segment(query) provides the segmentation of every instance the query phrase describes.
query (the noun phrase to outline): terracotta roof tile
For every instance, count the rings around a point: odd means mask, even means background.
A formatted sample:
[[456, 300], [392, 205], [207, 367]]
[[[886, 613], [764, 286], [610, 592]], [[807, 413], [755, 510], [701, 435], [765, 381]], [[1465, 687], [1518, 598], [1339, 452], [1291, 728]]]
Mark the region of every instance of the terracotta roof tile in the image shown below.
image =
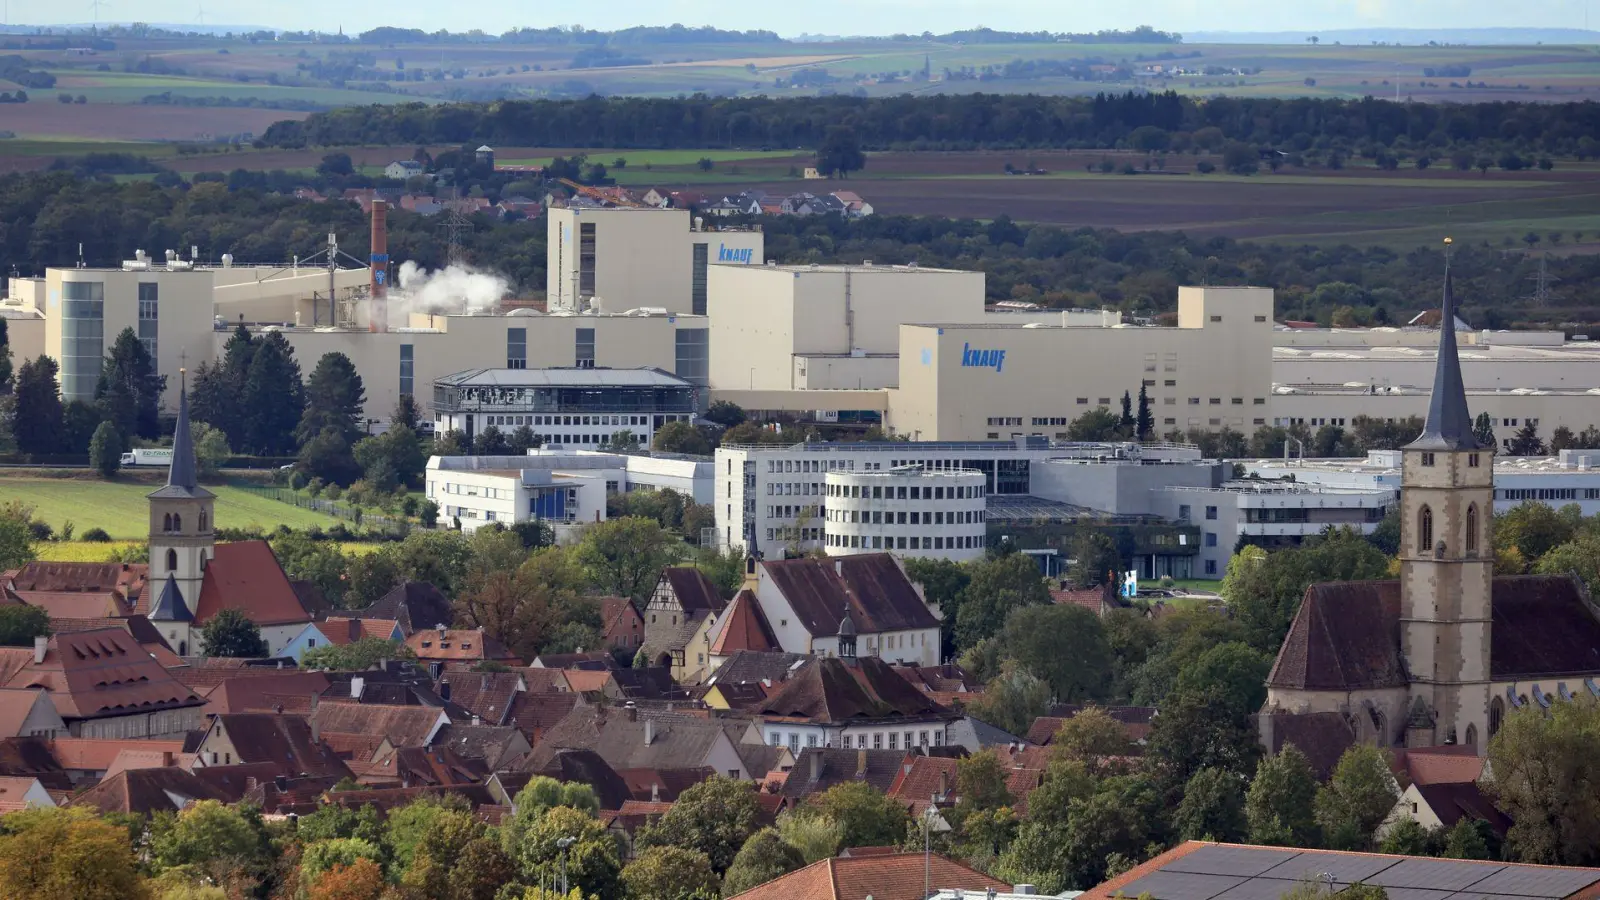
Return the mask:
[[383, 735], [396, 747], [425, 746], [441, 726], [448, 723], [448, 717], [437, 707], [325, 702], [319, 704], [311, 718], [323, 734], [345, 733], [352, 734]]
[[847, 610], [861, 634], [939, 627], [939, 622], [896, 560], [890, 554], [864, 554], [855, 556], [820, 559], [808, 558], [761, 562], [763, 570], [795, 611], [802, 625], [814, 637], [835, 636]]
[[260, 713], [282, 712], [308, 715], [312, 707], [312, 698], [328, 690], [330, 683], [323, 673], [288, 669], [283, 670], [269, 670], [266, 676], [247, 676], [226, 678], [206, 693], [206, 712], [210, 714], [255, 712]]
[[183, 752], [184, 740], [118, 739], [97, 739], [62, 737], [49, 742], [48, 748], [63, 769], [90, 772], [103, 772], [110, 769], [120, 752], [131, 745], [145, 751], [170, 752], [175, 756]]
[[805, 747], [801, 752], [783, 785], [783, 794], [792, 799], [801, 799], [827, 790], [840, 783], [863, 781], [887, 794], [908, 762], [908, 754], [898, 750], [876, 750]]
[[189, 772], [176, 768], [146, 768], [125, 770], [101, 782], [73, 799], [70, 806], [96, 810], [102, 813], [118, 812], [147, 814], [159, 811], [176, 811], [181, 807], [175, 798], [187, 801], [210, 799], [229, 803], [227, 795], [221, 790]]
[[633, 799], [672, 802], [685, 790], [712, 777], [716, 773], [708, 767], [696, 767], [684, 769], [622, 769], [617, 772], [625, 783]]
[[394, 788], [373, 790], [329, 791], [323, 798], [326, 804], [355, 809], [370, 805], [375, 807], [382, 813], [386, 814], [395, 808], [406, 805], [423, 796], [456, 796], [462, 798], [474, 809], [484, 806], [494, 806], [495, 800], [483, 784], [434, 787]]
[[710, 652], [717, 655], [726, 655], [736, 650], [767, 651], [779, 649], [779, 644], [754, 593], [746, 588], [737, 594], [717, 624]]
[[1475, 748], [1468, 745], [1449, 745], [1437, 747], [1398, 749], [1394, 751], [1395, 768], [1404, 781], [1422, 786], [1436, 784], [1477, 782], [1484, 770], [1484, 759], [1478, 756]]
[[[825, 859], [736, 895], [741, 900], [864, 900], [869, 896], [876, 900], [923, 900], [925, 858], [920, 852]], [[940, 855], [933, 855], [926, 860], [931, 885], [934, 890], [948, 889], [1009, 891], [1012, 886]]]
[[1341, 755], [1356, 742], [1355, 729], [1342, 714], [1335, 712], [1297, 714], [1275, 711], [1269, 713], [1272, 739], [1269, 751], [1274, 754], [1281, 752], [1284, 747], [1291, 744], [1305, 754], [1319, 779], [1326, 781]]
[[0, 775], [35, 777], [49, 790], [71, 790], [72, 779], [52, 753], [46, 741], [35, 737], [14, 737], [0, 740]]
[[1486, 822], [1500, 838], [1504, 838], [1512, 823], [1510, 819], [1483, 793], [1476, 782], [1456, 782], [1417, 785], [1416, 789], [1440, 821], [1443, 829], [1449, 829], [1462, 818]]
[[415, 632], [405, 640], [406, 646], [416, 654], [419, 660], [430, 661], [455, 660], [496, 660], [520, 665], [523, 662], [497, 640], [480, 630], [472, 629], [448, 629], [442, 632], [435, 629]]
[[277, 775], [292, 777], [312, 775], [344, 775], [349, 771], [333, 750], [313, 737], [313, 730], [307, 720], [299, 716], [251, 713], [217, 715], [213, 723], [213, 732], [220, 730], [231, 742], [240, 762], [246, 764], [262, 763], [272, 765]]
[[838, 723], [858, 719], [925, 716], [946, 717], [953, 715], [929, 695], [915, 688], [883, 661], [874, 657], [862, 657], [850, 663], [835, 657], [817, 659], [797, 672], [760, 705], [761, 712], [768, 715], [803, 718], [818, 722]]
[[608, 710], [602, 707], [577, 707], [564, 719], [545, 733], [521, 768], [527, 771], [539, 771], [559, 749], [593, 749], [614, 768], [692, 768], [704, 765], [713, 748], [728, 739], [720, 724], [684, 715], [642, 710]]
[[690, 613], [702, 611], [716, 613], [724, 610], [726, 603], [710, 579], [696, 567], [666, 567], [662, 573], [662, 579], [668, 583], [680, 607]]
[[444, 673], [439, 680], [439, 689], [443, 697], [447, 685], [449, 701], [459, 705], [489, 724], [499, 725], [509, 721], [509, 712], [522, 682], [521, 676], [516, 673], [477, 673], [460, 671]]
[[363, 638], [376, 638], [382, 640], [403, 640], [398, 621], [392, 619], [345, 617], [330, 617], [315, 624], [331, 644], [346, 645]]
[[610, 671], [569, 670], [561, 670], [567, 683], [568, 691], [579, 693], [603, 692], [607, 685], [614, 684], [615, 680]]
[[956, 781], [957, 771], [957, 759], [933, 757], [914, 757], [901, 768], [887, 795], [908, 805], [913, 817], [922, 815], [934, 797], [938, 797], [941, 803], [947, 802], [953, 803], [959, 800]]
[[199, 599], [195, 609], [195, 625], [200, 626], [225, 608], [239, 609], [258, 626], [308, 623], [313, 619], [302, 605], [289, 580], [267, 542], [258, 540], [216, 544], [213, 557], [206, 567]]
[[570, 691], [554, 692], [528, 692], [518, 692], [513, 699], [510, 714], [505, 721], [512, 723], [527, 736], [530, 742], [536, 744], [542, 735], [568, 715], [581, 701], [580, 697]]
[[[145, 611], [137, 607], [144, 598], [149, 568], [144, 564], [55, 562], [38, 562], [26, 563], [8, 579], [12, 589], [29, 604], [43, 606], [51, 611], [52, 616], [87, 618], [105, 615], [124, 615]], [[88, 594], [116, 600], [115, 607], [94, 607], [81, 605], [74, 597], [81, 599]], [[93, 608], [108, 609], [112, 611], [76, 615], [68, 610]]]
[[48, 693], [41, 690], [0, 689], [0, 738], [7, 738], [19, 736], [26, 721], [36, 705], [43, 699], [48, 703]]
[[198, 706], [204, 701], [178, 681], [123, 629], [107, 629], [51, 636], [43, 663], [34, 663], [30, 654], [26, 665], [4, 684], [11, 688], [45, 688], [50, 694], [60, 716], [67, 720], [111, 717], [159, 710]]

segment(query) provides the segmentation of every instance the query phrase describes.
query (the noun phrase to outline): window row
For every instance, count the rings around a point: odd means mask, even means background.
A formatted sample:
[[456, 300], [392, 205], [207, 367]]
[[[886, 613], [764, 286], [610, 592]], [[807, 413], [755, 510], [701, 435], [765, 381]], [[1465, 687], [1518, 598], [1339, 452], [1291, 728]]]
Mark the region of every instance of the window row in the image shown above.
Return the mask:
[[925, 512], [844, 510], [833, 509], [824, 511], [826, 521], [851, 524], [886, 525], [925, 525], [974, 524], [986, 521], [986, 510], [929, 511]]
[[983, 535], [933, 536], [826, 535], [826, 546], [844, 549], [899, 550], [936, 550], [979, 549], [985, 546]]
[[878, 486], [848, 485], [826, 485], [826, 496], [854, 499], [942, 500], [965, 499], [975, 499], [984, 495], [983, 485], [933, 486], [904, 485]]

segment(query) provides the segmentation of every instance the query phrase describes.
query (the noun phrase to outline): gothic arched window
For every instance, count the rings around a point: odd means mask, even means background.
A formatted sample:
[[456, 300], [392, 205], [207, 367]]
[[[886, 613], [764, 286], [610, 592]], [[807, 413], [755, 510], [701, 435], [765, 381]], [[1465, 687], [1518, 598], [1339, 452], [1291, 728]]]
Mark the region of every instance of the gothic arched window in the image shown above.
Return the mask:
[[173, 522], [172, 515], [169, 513], [164, 516], [163, 523], [163, 532], [171, 532], [173, 529]]
[[173, 526], [172, 530], [175, 532], [181, 532], [183, 528], [181, 520], [181, 514], [174, 513], [173, 516]]
[[1429, 506], [1424, 505], [1419, 512], [1418, 519], [1418, 529], [1417, 550], [1419, 554], [1429, 554], [1433, 546], [1433, 515]]
[[1468, 556], [1475, 556], [1478, 548], [1478, 512], [1475, 504], [1469, 506], [1466, 517], [1465, 547]]
[[207, 531], [208, 517], [206, 513], [203, 509], [199, 514], [199, 521], [198, 526], [200, 531], [203, 532]]
[[1496, 696], [1490, 704], [1489, 713], [1488, 734], [1491, 739], [1500, 729], [1504, 716], [1504, 702], [1502, 698]]
[[1476, 747], [1478, 738], [1477, 731], [1475, 724], [1469, 724], [1465, 732], [1466, 738], [1466, 745]]
[[177, 567], [177, 555], [175, 549], [168, 549], [166, 557], [167, 565], [167, 570], [170, 572], [174, 571]]

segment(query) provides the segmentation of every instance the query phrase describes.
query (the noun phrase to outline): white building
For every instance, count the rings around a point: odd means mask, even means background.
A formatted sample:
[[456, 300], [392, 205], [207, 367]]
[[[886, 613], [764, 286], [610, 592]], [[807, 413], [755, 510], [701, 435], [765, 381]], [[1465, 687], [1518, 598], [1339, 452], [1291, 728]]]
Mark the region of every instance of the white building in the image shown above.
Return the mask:
[[699, 405], [699, 388], [686, 380], [654, 368], [618, 369], [577, 367], [538, 369], [474, 369], [435, 380], [432, 405], [439, 433], [457, 429], [471, 440], [492, 426], [505, 435], [521, 427], [530, 427], [540, 443], [553, 448], [597, 449], [611, 442], [619, 432], [630, 431], [637, 446], [649, 448], [658, 429], [671, 422], [694, 422]]
[[1150, 491], [1153, 503], [1161, 516], [1180, 523], [1195, 523], [1202, 528], [1197, 578], [1222, 578], [1237, 543], [1243, 538], [1264, 546], [1291, 545], [1331, 528], [1351, 527], [1364, 534], [1371, 533], [1398, 498], [1398, 491], [1384, 488], [1323, 487], [1295, 484], [1234, 481], [1215, 488], [1163, 487]]
[[[1503, 513], [1526, 501], [1542, 502], [1555, 507], [1576, 503], [1585, 516], [1600, 514], [1600, 450], [1565, 450], [1553, 457], [1499, 457], [1494, 460], [1494, 511]], [[1266, 479], [1293, 477], [1297, 483], [1337, 488], [1398, 490], [1401, 476], [1400, 451], [1371, 451], [1365, 459], [1314, 459], [1262, 460], [1244, 463], [1247, 471]]]
[[[889, 663], [931, 666], [940, 663], [940, 613], [926, 603], [920, 587], [909, 580], [900, 561], [886, 552], [822, 559], [811, 557], [760, 562], [755, 593], [766, 620], [782, 651], [820, 656], [839, 656], [841, 637], [855, 640], [852, 655], [875, 657]], [[852, 622], [854, 634], [840, 632], [846, 617]]]
[[982, 473], [984, 497], [1036, 495], [1061, 500], [1105, 512], [1150, 514], [1149, 489], [1160, 484], [1215, 485], [1221, 482], [1216, 463], [1202, 460], [1197, 449], [1187, 445], [1076, 444], [1031, 437], [1008, 440], [961, 442], [824, 442], [788, 446], [724, 444], [715, 451], [714, 502], [719, 541], [770, 555], [780, 547], [802, 552], [823, 549], [827, 504], [825, 489], [828, 473], [880, 473], [906, 466], [919, 466], [928, 477], [957, 470]]
[[390, 163], [385, 167], [384, 172], [385, 177], [397, 180], [403, 180], [424, 174], [424, 168], [420, 163], [414, 160], [398, 160]]
[[711, 493], [711, 462], [681, 457], [630, 455], [583, 451], [532, 450], [526, 456], [489, 456], [431, 457], [426, 472], [426, 496], [437, 503], [444, 519], [459, 519], [464, 530], [473, 530], [492, 521], [508, 525], [536, 518], [555, 526], [558, 539], [567, 540], [579, 525], [605, 519], [607, 494], [640, 490], [674, 490], [698, 504], [709, 501]]
[[980, 471], [959, 469], [929, 472], [914, 464], [880, 472], [832, 471], [825, 475], [824, 545], [828, 556], [844, 556], [887, 550], [904, 557], [942, 558], [961, 561], [982, 557], [985, 547], [986, 476]]
[[708, 271], [713, 264], [760, 265], [764, 257], [764, 238], [758, 227], [712, 226], [680, 209], [636, 208], [587, 208], [574, 206], [547, 210], [547, 300], [549, 311], [583, 311], [597, 308], [614, 312], [637, 308], [660, 308], [672, 313], [705, 315], [707, 311]]

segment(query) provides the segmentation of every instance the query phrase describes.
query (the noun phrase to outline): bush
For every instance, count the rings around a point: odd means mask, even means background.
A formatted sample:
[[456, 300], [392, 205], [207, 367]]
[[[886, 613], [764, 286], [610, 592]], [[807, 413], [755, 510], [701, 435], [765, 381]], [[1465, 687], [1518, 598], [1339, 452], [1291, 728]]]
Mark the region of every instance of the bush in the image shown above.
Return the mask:
[[323, 490], [323, 494], [328, 500], [338, 501], [343, 494], [343, 490], [338, 484], [334, 483], [326, 486]]
[[1209, 174], [1215, 171], [1215, 165], [1208, 160], [1200, 160], [1196, 165], [1196, 171], [1201, 174]]
[[303, 490], [307, 487], [309, 480], [303, 472], [296, 470], [290, 473], [288, 481], [289, 487], [293, 490], [298, 491]]
[[49, 524], [41, 521], [34, 520], [28, 523], [28, 527], [34, 540], [37, 541], [48, 541], [52, 539], [54, 535], [54, 530]]
[[80, 539], [86, 542], [108, 542], [112, 539], [104, 529], [97, 527], [85, 530]]

